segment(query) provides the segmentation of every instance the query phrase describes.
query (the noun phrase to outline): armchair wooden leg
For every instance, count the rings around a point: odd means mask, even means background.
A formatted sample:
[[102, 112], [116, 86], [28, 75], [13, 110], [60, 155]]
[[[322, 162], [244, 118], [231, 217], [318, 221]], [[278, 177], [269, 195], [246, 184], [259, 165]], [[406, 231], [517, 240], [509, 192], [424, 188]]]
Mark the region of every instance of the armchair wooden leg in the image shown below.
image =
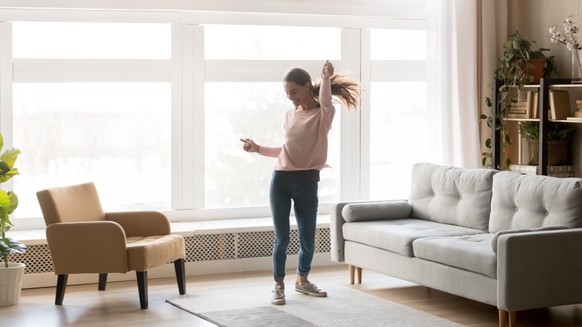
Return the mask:
[[183, 295], [186, 294], [185, 270], [185, 266], [184, 259], [179, 259], [174, 261], [174, 264], [177, 282], [179, 290], [179, 294]]
[[68, 278], [68, 274], [60, 274], [58, 275], [55, 301], [55, 305], [62, 305], [65, 293]]
[[356, 267], [352, 265], [348, 265], [349, 273], [350, 285], [353, 285], [354, 283], [355, 269]]
[[107, 279], [108, 275], [107, 273], [100, 273], [99, 276], [98, 290], [100, 291], [104, 291], [106, 288]]
[[356, 273], [357, 283], [360, 284], [362, 283], [362, 268], [358, 267], [356, 267]]
[[140, 301], [140, 305], [141, 309], [147, 309], [148, 307], [148, 290], [147, 271], [136, 271], [137, 281]]

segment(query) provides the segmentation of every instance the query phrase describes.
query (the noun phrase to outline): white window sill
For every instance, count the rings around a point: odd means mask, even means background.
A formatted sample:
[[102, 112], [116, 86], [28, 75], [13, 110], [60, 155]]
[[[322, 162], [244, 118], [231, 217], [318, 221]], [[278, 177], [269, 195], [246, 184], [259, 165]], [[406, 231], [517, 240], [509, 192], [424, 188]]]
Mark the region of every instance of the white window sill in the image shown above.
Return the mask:
[[[269, 231], [273, 229], [271, 217], [264, 217], [260, 218], [245, 218], [231, 219], [205, 220], [185, 222], [171, 222], [172, 233], [186, 236], [190, 236], [202, 234], [207, 234], [226, 233], [252, 231]], [[45, 228], [37, 229], [17, 230], [8, 232], [8, 236], [23, 242], [28, 245], [41, 244], [46, 244]], [[326, 214], [325, 215], [318, 215], [317, 222], [317, 228], [323, 228], [329, 227], [330, 216]], [[291, 228], [296, 228], [296, 222], [293, 216], [290, 218]]]

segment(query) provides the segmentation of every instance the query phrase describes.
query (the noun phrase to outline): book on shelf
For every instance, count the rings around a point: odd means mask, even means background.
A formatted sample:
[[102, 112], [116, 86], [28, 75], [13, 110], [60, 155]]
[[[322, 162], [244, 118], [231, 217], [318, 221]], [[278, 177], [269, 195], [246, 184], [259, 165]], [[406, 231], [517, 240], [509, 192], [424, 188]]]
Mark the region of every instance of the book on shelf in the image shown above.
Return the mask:
[[567, 118], [571, 114], [570, 109], [570, 105], [569, 92], [565, 90], [550, 90], [549, 98], [550, 102], [550, 114], [551, 112], [550, 118], [556, 120], [563, 120]]
[[582, 121], [582, 117], [567, 117], [566, 120], [573, 121]]
[[539, 96], [537, 91], [528, 91], [527, 96], [527, 101], [528, 105], [527, 110], [529, 110], [529, 113], [528, 118], [532, 118], [537, 119], [539, 115]]

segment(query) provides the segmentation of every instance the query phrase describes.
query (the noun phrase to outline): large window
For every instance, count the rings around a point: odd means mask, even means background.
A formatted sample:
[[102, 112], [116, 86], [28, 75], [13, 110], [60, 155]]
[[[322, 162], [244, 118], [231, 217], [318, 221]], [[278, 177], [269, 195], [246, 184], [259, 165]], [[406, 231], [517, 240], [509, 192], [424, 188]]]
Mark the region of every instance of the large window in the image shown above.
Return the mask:
[[21, 202], [15, 218], [41, 217], [35, 193], [42, 188], [92, 181], [96, 184], [105, 210], [184, 210], [177, 217], [195, 218], [204, 217], [233, 218], [259, 214], [268, 216], [269, 184], [276, 159], [242, 151], [240, 138], [252, 138], [260, 145], [278, 147], [284, 143], [283, 119], [286, 111], [293, 107], [284, 93], [282, 79], [285, 72], [294, 67], [305, 68], [317, 82], [324, 60], [332, 60], [337, 71], [363, 83], [361, 111], [350, 113], [336, 102], [336, 115], [329, 136], [328, 167], [322, 171], [319, 187], [320, 213], [325, 214], [330, 203], [346, 199], [379, 199], [404, 197], [408, 194], [410, 165], [424, 159], [427, 147], [427, 95], [425, 69], [426, 54], [426, 32], [412, 28], [409, 22], [389, 28], [251, 25], [162, 23], [94, 23], [14, 22], [12, 26], [12, 41], [0, 40], [12, 46], [13, 76], [11, 105], [2, 107], [2, 113], [12, 121], [12, 145], [24, 151], [16, 165], [22, 174], [12, 181]]
[[[171, 51], [169, 25], [84, 23], [15, 23], [13, 30], [13, 55], [16, 62], [24, 58], [36, 65], [47, 67], [44, 72], [29, 74], [13, 85], [13, 144], [23, 151], [17, 163], [21, 175], [14, 179], [14, 188], [20, 199], [19, 209], [15, 211], [16, 217], [41, 217], [35, 193], [42, 188], [93, 181], [98, 189], [105, 210], [169, 209], [171, 197], [171, 94], [170, 83], [151, 82], [135, 77], [122, 67], [107, 68], [109, 62], [102, 59], [121, 59], [168, 58]], [[101, 66], [113, 72], [110, 81], [91, 82], [97, 70], [87, 69], [95, 57], [100, 59]], [[84, 58], [83, 66], [69, 64], [69, 58]], [[55, 59], [59, 60], [59, 71], [51, 72], [50, 68]], [[63, 74], [68, 74], [69, 82], [62, 82]], [[121, 83], [115, 79], [129, 81]]]
[[428, 150], [429, 136], [427, 132], [427, 86], [425, 73], [426, 51], [426, 31], [420, 30], [371, 29], [370, 34], [370, 44], [372, 79], [370, 85], [370, 136], [369, 196], [373, 199], [407, 198], [410, 190], [410, 171], [413, 163], [426, 160]]

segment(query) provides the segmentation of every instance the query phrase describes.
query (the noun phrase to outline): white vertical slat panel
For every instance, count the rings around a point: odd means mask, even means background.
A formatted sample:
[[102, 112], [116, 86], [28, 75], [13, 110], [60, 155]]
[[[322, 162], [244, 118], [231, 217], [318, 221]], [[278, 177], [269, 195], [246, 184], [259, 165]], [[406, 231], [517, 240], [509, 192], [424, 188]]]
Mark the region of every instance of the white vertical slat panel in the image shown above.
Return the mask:
[[[192, 89], [190, 93], [192, 97], [192, 105], [191, 110], [185, 120], [188, 125], [192, 124], [191, 133], [184, 135], [185, 139], [194, 139], [193, 147], [188, 148], [187, 154], [191, 165], [193, 172], [193, 184], [188, 186], [186, 190], [191, 191], [193, 195], [193, 208], [203, 208], [205, 201], [204, 195], [205, 191], [205, 172], [204, 168], [205, 158], [205, 119], [204, 115], [205, 99], [205, 74], [204, 47], [204, 28], [200, 25], [194, 25], [190, 39], [192, 46], [191, 57], [192, 55], [192, 70], [187, 72], [191, 81]], [[190, 195], [189, 191], [186, 195]]]
[[371, 138], [370, 134], [371, 122], [370, 123], [371, 116], [370, 112], [371, 108], [370, 88], [371, 86], [371, 70], [370, 49], [371, 45], [369, 29], [361, 29], [361, 63], [361, 76], [362, 86], [361, 100], [361, 122], [360, 163], [360, 180], [361, 198], [368, 199], [370, 195], [370, 167], [371, 149], [370, 144]]
[[[360, 163], [359, 159], [360, 155], [360, 120], [361, 110], [353, 111], [341, 110], [341, 155], [340, 200], [356, 199], [360, 199]], [[342, 29], [341, 44], [341, 61], [340, 72], [344, 67], [349, 73], [348, 77], [357, 80], [361, 80], [360, 55], [360, 29]]]
[[171, 45], [172, 49], [171, 54], [171, 120], [171, 165], [172, 169], [171, 178], [171, 208], [174, 210], [184, 208], [183, 201], [183, 151], [182, 128], [182, 113], [183, 103], [182, 99], [183, 95], [182, 84], [182, 36], [183, 25], [173, 25], [171, 32]]

